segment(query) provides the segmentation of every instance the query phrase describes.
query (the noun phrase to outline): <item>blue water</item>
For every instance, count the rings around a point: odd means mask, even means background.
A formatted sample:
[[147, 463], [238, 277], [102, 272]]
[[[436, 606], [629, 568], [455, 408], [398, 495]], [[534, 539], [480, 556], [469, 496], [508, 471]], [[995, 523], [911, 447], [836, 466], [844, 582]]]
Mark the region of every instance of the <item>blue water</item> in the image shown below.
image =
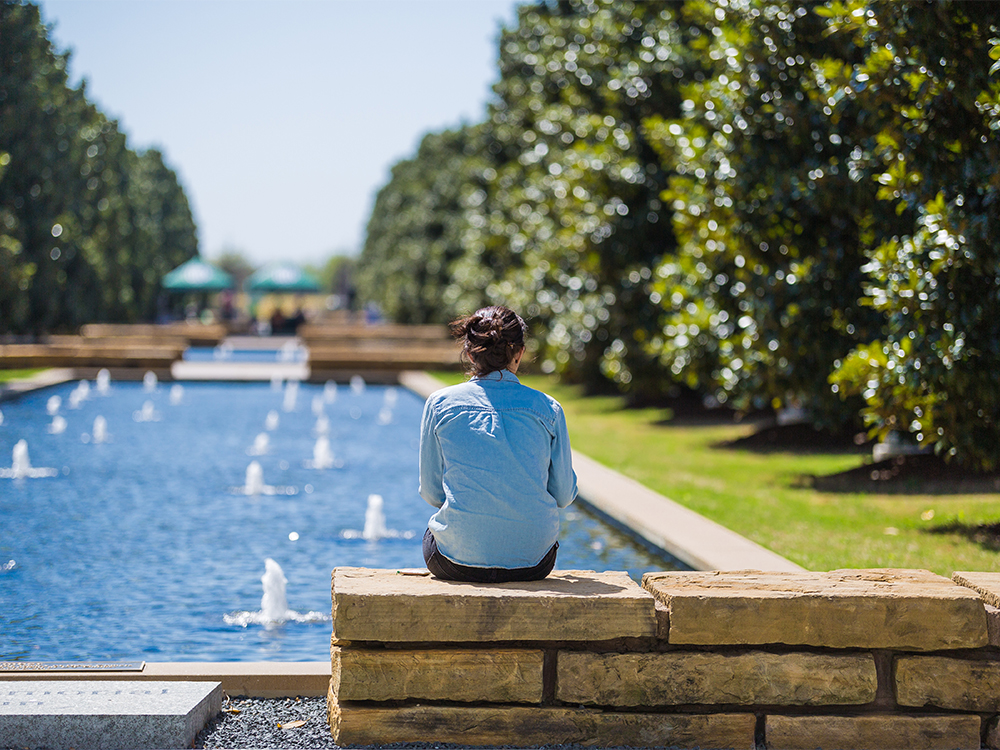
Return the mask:
[[276, 344], [273, 348], [233, 349], [225, 349], [217, 347], [188, 347], [183, 354], [183, 360], [203, 362], [207, 361], [242, 362], [304, 362], [307, 358], [307, 350], [303, 348], [296, 348], [289, 350], [281, 350]]
[[[422, 400], [404, 389], [394, 389], [398, 398], [387, 425], [379, 421], [388, 389], [371, 385], [358, 394], [342, 384], [333, 403], [325, 404], [331, 448], [342, 467], [324, 470], [308, 468], [316, 438], [312, 401], [324, 387], [302, 383], [294, 411], [283, 411], [284, 395], [269, 384], [183, 383], [183, 401], [172, 406], [167, 383], [148, 394], [141, 384], [113, 382], [108, 396], [92, 393], [75, 411], [67, 406], [74, 383], [40, 391], [0, 405], [0, 467], [9, 467], [14, 443], [26, 439], [32, 466], [58, 468], [56, 478], [0, 479], [0, 660], [299, 661], [329, 658], [330, 573], [335, 566], [423, 567], [419, 540], [432, 509], [417, 496], [417, 440]], [[633, 577], [671, 565], [573, 506], [564, 513], [558, 565], [559, 569], [628, 570]], [[322, 622], [287, 622], [276, 627], [228, 625], [224, 615], [259, 610], [265, 558], [278, 561], [287, 577], [288, 608], [300, 613], [318, 612]], [[410, 537], [370, 541], [347, 537], [363, 528], [368, 495], [382, 495], [388, 527]], [[265, 483], [291, 493], [250, 497], [237, 493], [252, 459], [261, 463]], [[264, 456], [247, 455], [270, 410], [279, 412], [279, 426], [268, 434], [271, 449]], [[68, 428], [61, 434], [50, 434], [46, 401], [59, 394]], [[91, 433], [96, 415], [106, 418], [110, 441], [95, 445]], [[135, 421], [146, 401], [152, 401], [158, 421]]]

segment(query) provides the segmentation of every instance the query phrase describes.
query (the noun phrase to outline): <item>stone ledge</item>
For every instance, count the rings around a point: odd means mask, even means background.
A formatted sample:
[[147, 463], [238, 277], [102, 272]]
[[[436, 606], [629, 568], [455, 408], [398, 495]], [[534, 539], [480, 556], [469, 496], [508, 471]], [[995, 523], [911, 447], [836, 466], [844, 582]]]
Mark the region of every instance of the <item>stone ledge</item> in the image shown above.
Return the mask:
[[611, 713], [584, 709], [511, 707], [457, 707], [433, 705], [419, 705], [388, 708], [330, 702], [330, 723], [335, 742], [342, 746], [416, 742], [449, 743], [467, 746], [513, 745], [519, 747], [543, 745], [576, 744], [600, 746], [662, 747], [667, 746], [749, 750], [753, 750], [756, 719], [752, 713], [678, 714]]
[[595, 641], [656, 636], [655, 604], [653, 598], [622, 572], [556, 571], [542, 581], [504, 584], [472, 584], [442, 581], [434, 578], [399, 575], [396, 571], [359, 568], [336, 568], [333, 573], [333, 641], [453, 643], [458, 642]]
[[45, 747], [54, 750], [89, 749], [172, 748], [192, 747], [197, 733], [221, 710], [222, 688], [218, 682], [136, 682], [69, 680], [57, 683], [42, 681], [19, 681], [0, 684], [0, 742], [5, 747]]
[[903, 706], [916, 707], [930, 706], [965, 711], [992, 712], [1000, 711], [1000, 661], [979, 661], [933, 656], [899, 657], [896, 662], [895, 677], [898, 704]]
[[699, 645], [776, 644], [925, 651], [983, 647], [988, 641], [985, 607], [975, 593], [931, 572], [916, 570], [843, 570], [826, 573], [774, 573], [755, 571], [692, 573], [684, 572], [646, 573], [642, 586], [669, 607], [669, 643]]
[[582, 652], [558, 652], [556, 699], [562, 702], [621, 707], [646, 707], [694, 704], [747, 705], [854, 705], [871, 703], [876, 698], [877, 681], [875, 662], [871, 654], [824, 655], [797, 653], [780, 655], [758, 652], [731, 654], [677, 652], [658, 654], [598, 654]]
[[854, 750], [980, 750], [980, 716], [929, 715], [913, 716], [892, 715], [844, 716], [791, 716], [769, 715], [766, 719], [767, 750], [840, 750], [847, 748]]
[[955, 572], [952, 577], [953, 581], [959, 585], [971, 589], [979, 594], [985, 603], [994, 607], [1000, 607], [1000, 573], [978, 572]]
[[416, 650], [369, 650], [343, 649], [334, 647], [332, 657], [331, 697], [339, 701], [382, 701], [416, 699], [460, 702], [541, 703], [543, 696], [543, 677], [544, 653], [539, 650], [504, 649], [482, 650], [456, 649]]

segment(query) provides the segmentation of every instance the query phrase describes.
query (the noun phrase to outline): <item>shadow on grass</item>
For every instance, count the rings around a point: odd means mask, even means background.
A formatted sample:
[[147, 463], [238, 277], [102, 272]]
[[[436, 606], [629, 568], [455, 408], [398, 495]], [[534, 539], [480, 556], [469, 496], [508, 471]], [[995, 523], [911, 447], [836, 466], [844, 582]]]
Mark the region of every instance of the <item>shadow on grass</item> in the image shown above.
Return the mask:
[[996, 552], [1000, 551], [1000, 522], [985, 524], [977, 524], [958, 521], [953, 521], [946, 524], [923, 529], [924, 533], [940, 535], [952, 534], [960, 536], [988, 551]]
[[837, 432], [837, 433], [819, 430], [808, 424], [796, 424], [780, 425], [774, 424], [773, 420], [759, 419], [759, 427], [754, 433], [734, 440], [717, 443], [712, 448], [747, 451], [765, 454], [772, 453], [811, 454], [851, 454], [862, 455], [871, 453], [872, 444], [863, 433]]
[[923, 454], [903, 456], [861, 466], [847, 471], [825, 476], [800, 476], [798, 486], [812, 488], [823, 492], [918, 495], [1000, 494], [1000, 472], [974, 473], [946, 462], [936, 455]]

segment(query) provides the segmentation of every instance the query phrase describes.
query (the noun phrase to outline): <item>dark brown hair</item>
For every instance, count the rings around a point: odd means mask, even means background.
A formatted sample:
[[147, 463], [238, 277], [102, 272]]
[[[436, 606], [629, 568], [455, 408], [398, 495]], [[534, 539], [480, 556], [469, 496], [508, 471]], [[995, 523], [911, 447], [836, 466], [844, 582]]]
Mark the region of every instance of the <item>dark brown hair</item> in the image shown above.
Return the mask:
[[520, 349], [524, 348], [527, 329], [526, 324], [518, 314], [504, 306], [491, 306], [479, 310], [472, 314], [456, 320], [450, 324], [452, 335], [462, 341], [462, 359], [470, 376], [481, 377], [508, 367]]

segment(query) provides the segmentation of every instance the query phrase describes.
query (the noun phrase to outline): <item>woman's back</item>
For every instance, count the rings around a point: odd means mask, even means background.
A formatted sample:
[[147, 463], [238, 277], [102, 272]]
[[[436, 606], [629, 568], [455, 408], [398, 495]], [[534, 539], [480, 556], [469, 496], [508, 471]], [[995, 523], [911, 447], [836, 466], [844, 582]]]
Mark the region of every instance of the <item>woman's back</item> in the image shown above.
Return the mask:
[[442, 508], [429, 523], [442, 553], [457, 563], [476, 566], [525, 567], [537, 563], [558, 536], [558, 508], [567, 506], [575, 497], [576, 487], [562, 409], [554, 399], [520, 384], [516, 376], [506, 370], [438, 391], [427, 400], [421, 439], [421, 495], [431, 504]]

